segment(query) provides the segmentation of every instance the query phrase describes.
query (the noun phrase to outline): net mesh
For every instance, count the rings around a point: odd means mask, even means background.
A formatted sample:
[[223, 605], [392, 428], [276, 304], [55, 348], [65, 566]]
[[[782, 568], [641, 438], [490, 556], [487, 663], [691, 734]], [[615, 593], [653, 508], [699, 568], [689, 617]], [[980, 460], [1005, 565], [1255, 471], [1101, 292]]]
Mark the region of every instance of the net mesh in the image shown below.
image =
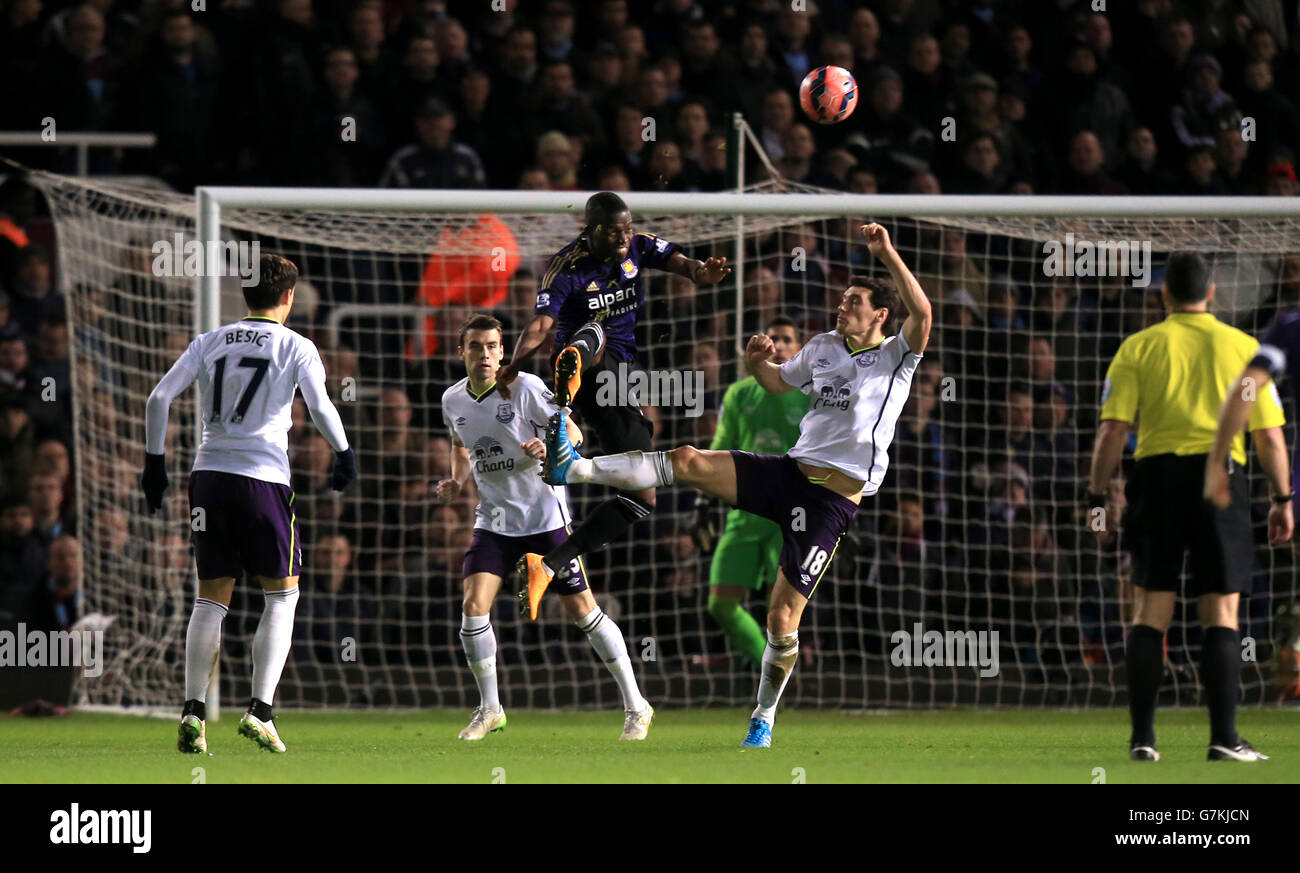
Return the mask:
[[[1123, 337], [1163, 317], [1157, 293], [1161, 260], [1172, 248], [1196, 248], [1215, 255], [1218, 316], [1258, 336], [1276, 311], [1300, 304], [1300, 257], [1292, 253], [1295, 223], [1268, 219], [1085, 219], [1027, 214], [1019, 218], [881, 219], [936, 306], [936, 328], [890, 451], [890, 474], [878, 497], [865, 503], [804, 618], [799, 665], [783, 700], [793, 706], [1112, 705], [1123, 701], [1123, 625], [1132, 607], [1131, 568], [1121, 549], [1097, 549], [1080, 510], [1104, 370]], [[226, 209], [223, 233], [287, 255], [302, 271], [291, 327], [315, 339], [325, 360], [329, 388], [360, 459], [362, 480], [341, 499], [326, 488], [331, 454], [297, 401], [290, 453], [305, 560], [293, 649], [276, 700], [282, 706], [471, 706], [477, 700], [459, 640], [462, 557], [472, 535], [474, 489], [448, 507], [434, 504], [432, 485], [450, 470], [438, 399], [465, 371], [454, 355], [457, 328], [469, 311], [491, 311], [505, 323], [508, 348], [528, 320], [545, 260], [578, 231], [575, 216]], [[182, 697], [184, 630], [194, 593], [184, 486], [195, 450], [193, 390], [174, 403], [167, 437], [171, 487], [163, 515], [147, 515], [136, 482], [144, 447], [144, 399], [194, 334], [193, 277], [156, 275], [151, 246], [194, 234], [194, 199], [166, 190], [35, 174], [56, 222], [60, 276], [74, 328], [77, 512], [83, 520], [89, 606], [119, 618], [108, 634], [109, 667], [83, 688], [90, 703], [177, 704]], [[644, 410], [656, 423], [656, 448], [710, 444], [723, 391], [738, 375], [736, 334], [759, 331], [777, 313], [794, 317], [804, 339], [826, 328], [849, 275], [879, 273], [856, 233], [865, 216], [840, 214], [831, 195], [823, 216], [745, 218], [744, 301], [738, 312], [731, 282], [709, 289], [650, 273], [637, 336], [646, 368], [703, 372], [706, 412], [693, 418], [670, 406]], [[690, 539], [693, 492], [662, 492], [655, 513], [614, 546], [586, 558], [598, 602], [621, 626], [648, 697], [657, 705], [742, 705], [752, 700], [757, 669], [734, 652], [707, 611], [709, 564]], [[517, 618], [509, 579], [493, 609], [503, 700], [508, 706], [617, 707], [618, 692], [584, 639], [549, 596], [536, 624]], [[1255, 470], [1256, 562], [1252, 596], [1243, 608], [1242, 633], [1252, 641], [1242, 680], [1247, 702], [1270, 702], [1286, 692], [1295, 587], [1290, 553], [1263, 544], [1264, 482]], [[1044, 275], [1044, 242], [1078, 240], [1148, 240], [1155, 265], [1147, 288], [1125, 278]], [[999, 672], [982, 678], [979, 668], [895, 665], [897, 631], [999, 631]], [[238, 585], [222, 643], [223, 691], [239, 700], [248, 695], [253, 633], [263, 604], [253, 585]], [[735, 215], [636, 215], [638, 227], [682, 243], [692, 256], [733, 255]], [[1163, 702], [1197, 702], [1199, 639], [1195, 613], [1181, 607], [1170, 634]], [[572, 515], [579, 521], [609, 492], [595, 486], [571, 488]], [[237, 280], [222, 281], [222, 323], [244, 314]], [[762, 622], [764, 596], [754, 593], [746, 603]]]

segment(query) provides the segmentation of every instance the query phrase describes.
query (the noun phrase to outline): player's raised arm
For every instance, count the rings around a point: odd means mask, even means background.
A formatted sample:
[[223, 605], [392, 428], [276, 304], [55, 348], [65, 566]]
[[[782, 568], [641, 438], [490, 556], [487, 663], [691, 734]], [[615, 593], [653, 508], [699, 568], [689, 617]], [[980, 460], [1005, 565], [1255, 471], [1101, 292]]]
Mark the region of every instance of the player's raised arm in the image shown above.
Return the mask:
[[166, 429], [171, 402], [191, 385], [197, 377], [199, 370], [197, 340], [192, 343], [155, 387], [146, 401], [146, 452], [144, 469], [141, 476], [141, 487], [145, 494], [147, 506], [151, 514], [162, 508], [163, 495], [168, 485], [165, 458]]
[[330, 488], [336, 491], [342, 491], [358, 477], [354, 451], [349, 445], [340, 416], [327, 393], [324, 366], [316, 349], [313, 345], [305, 365], [300, 370], [298, 385], [312, 420], [317, 429], [335, 451], [335, 459], [331, 474]]
[[716, 284], [732, 272], [732, 268], [726, 265], [727, 258], [710, 257], [704, 261], [688, 257], [680, 252], [674, 252], [665, 264], [664, 269], [669, 272], [686, 277], [697, 285], [707, 285]]
[[910, 350], [917, 355], [922, 354], [928, 343], [932, 325], [932, 306], [921, 286], [892, 244], [887, 230], [879, 223], [864, 224], [861, 229], [870, 253], [883, 262], [889, 271], [908, 315], [902, 327], [902, 332]]

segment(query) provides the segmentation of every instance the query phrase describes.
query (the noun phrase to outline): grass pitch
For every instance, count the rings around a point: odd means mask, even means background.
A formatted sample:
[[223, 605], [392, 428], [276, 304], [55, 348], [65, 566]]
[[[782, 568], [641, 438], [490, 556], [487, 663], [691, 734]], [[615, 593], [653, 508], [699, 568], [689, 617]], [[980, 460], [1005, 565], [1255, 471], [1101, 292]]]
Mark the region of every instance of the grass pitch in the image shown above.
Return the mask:
[[1164, 710], [1156, 718], [1162, 762], [1136, 763], [1127, 760], [1127, 711], [939, 711], [863, 714], [789, 710], [778, 715], [773, 749], [741, 750], [748, 710], [661, 710], [645, 743], [618, 743], [622, 712], [536, 712], [510, 709], [507, 729], [473, 744], [456, 739], [469, 718], [463, 711], [367, 712], [286, 712], [276, 717], [288, 754], [272, 756], [236, 734], [238, 715], [232, 712], [206, 727], [210, 756], [182, 755], [175, 750], [175, 721], [88, 713], [39, 720], [0, 716], [0, 782], [73, 783], [190, 783], [201, 777], [208, 783], [464, 782], [468, 783], [647, 782], [825, 783], [838, 782], [1036, 782], [1091, 783], [1104, 767], [1106, 783], [1169, 782], [1300, 783], [1300, 711], [1246, 710], [1237, 717], [1241, 733], [1272, 760], [1258, 764], [1206, 763], [1208, 724], [1204, 709]]

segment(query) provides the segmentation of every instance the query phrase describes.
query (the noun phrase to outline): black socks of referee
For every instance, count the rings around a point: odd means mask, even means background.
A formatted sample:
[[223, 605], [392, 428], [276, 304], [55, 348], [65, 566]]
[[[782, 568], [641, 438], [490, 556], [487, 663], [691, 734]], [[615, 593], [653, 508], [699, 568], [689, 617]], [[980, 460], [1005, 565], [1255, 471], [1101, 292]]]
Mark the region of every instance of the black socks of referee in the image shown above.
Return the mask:
[[604, 547], [623, 534], [632, 523], [649, 515], [653, 506], [639, 499], [620, 494], [599, 504], [577, 529], [559, 546], [546, 555], [543, 560], [547, 567], [558, 573], [567, 568], [571, 561], [581, 555]]
[[1132, 727], [1130, 746], [1145, 745], [1155, 747], [1154, 718], [1159, 688], [1163, 670], [1163, 632], [1152, 627], [1138, 624], [1131, 627], [1128, 634], [1126, 646], [1126, 662], [1129, 691], [1129, 705]]
[[1235, 710], [1238, 698], [1241, 663], [1241, 652], [1239, 634], [1236, 629], [1219, 626], [1204, 629], [1202, 648], [1202, 676], [1211, 723], [1211, 744], [1231, 747], [1237, 745], [1238, 739], [1235, 727]]

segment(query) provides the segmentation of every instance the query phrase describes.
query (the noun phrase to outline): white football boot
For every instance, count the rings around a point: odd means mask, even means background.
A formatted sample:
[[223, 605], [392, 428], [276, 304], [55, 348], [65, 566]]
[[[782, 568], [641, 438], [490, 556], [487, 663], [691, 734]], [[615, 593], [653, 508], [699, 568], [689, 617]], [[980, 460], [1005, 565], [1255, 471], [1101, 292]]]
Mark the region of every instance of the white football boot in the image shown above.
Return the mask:
[[501, 731], [507, 726], [507, 719], [503, 708], [489, 709], [480, 706], [473, 713], [471, 721], [468, 726], [459, 733], [459, 739], [467, 741], [475, 741], [483, 739], [488, 733]]
[[254, 741], [262, 749], [273, 752], [282, 753], [286, 751], [286, 746], [280, 739], [274, 725], [273, 720], [264, 722], [259, 719], [250, 712], [246, 712], [239, 725], [238, 731], [240, 735]]
[[653, 722], [654, 714], [654, 708], [647, 703], [644, 709], [638, 712], [628, 711], [625, 716], [625, 723], [622, 733], [619, 737], [620, 741], [635, 741], [644, 740], [647, 736], [649, 728]]
[[207, 749], [205, 734], [205, 722], [194, 715], [184, 715], [180, 721], [178, 728], [177, 748], [181, 753], [194, 754], [206, 753]]

